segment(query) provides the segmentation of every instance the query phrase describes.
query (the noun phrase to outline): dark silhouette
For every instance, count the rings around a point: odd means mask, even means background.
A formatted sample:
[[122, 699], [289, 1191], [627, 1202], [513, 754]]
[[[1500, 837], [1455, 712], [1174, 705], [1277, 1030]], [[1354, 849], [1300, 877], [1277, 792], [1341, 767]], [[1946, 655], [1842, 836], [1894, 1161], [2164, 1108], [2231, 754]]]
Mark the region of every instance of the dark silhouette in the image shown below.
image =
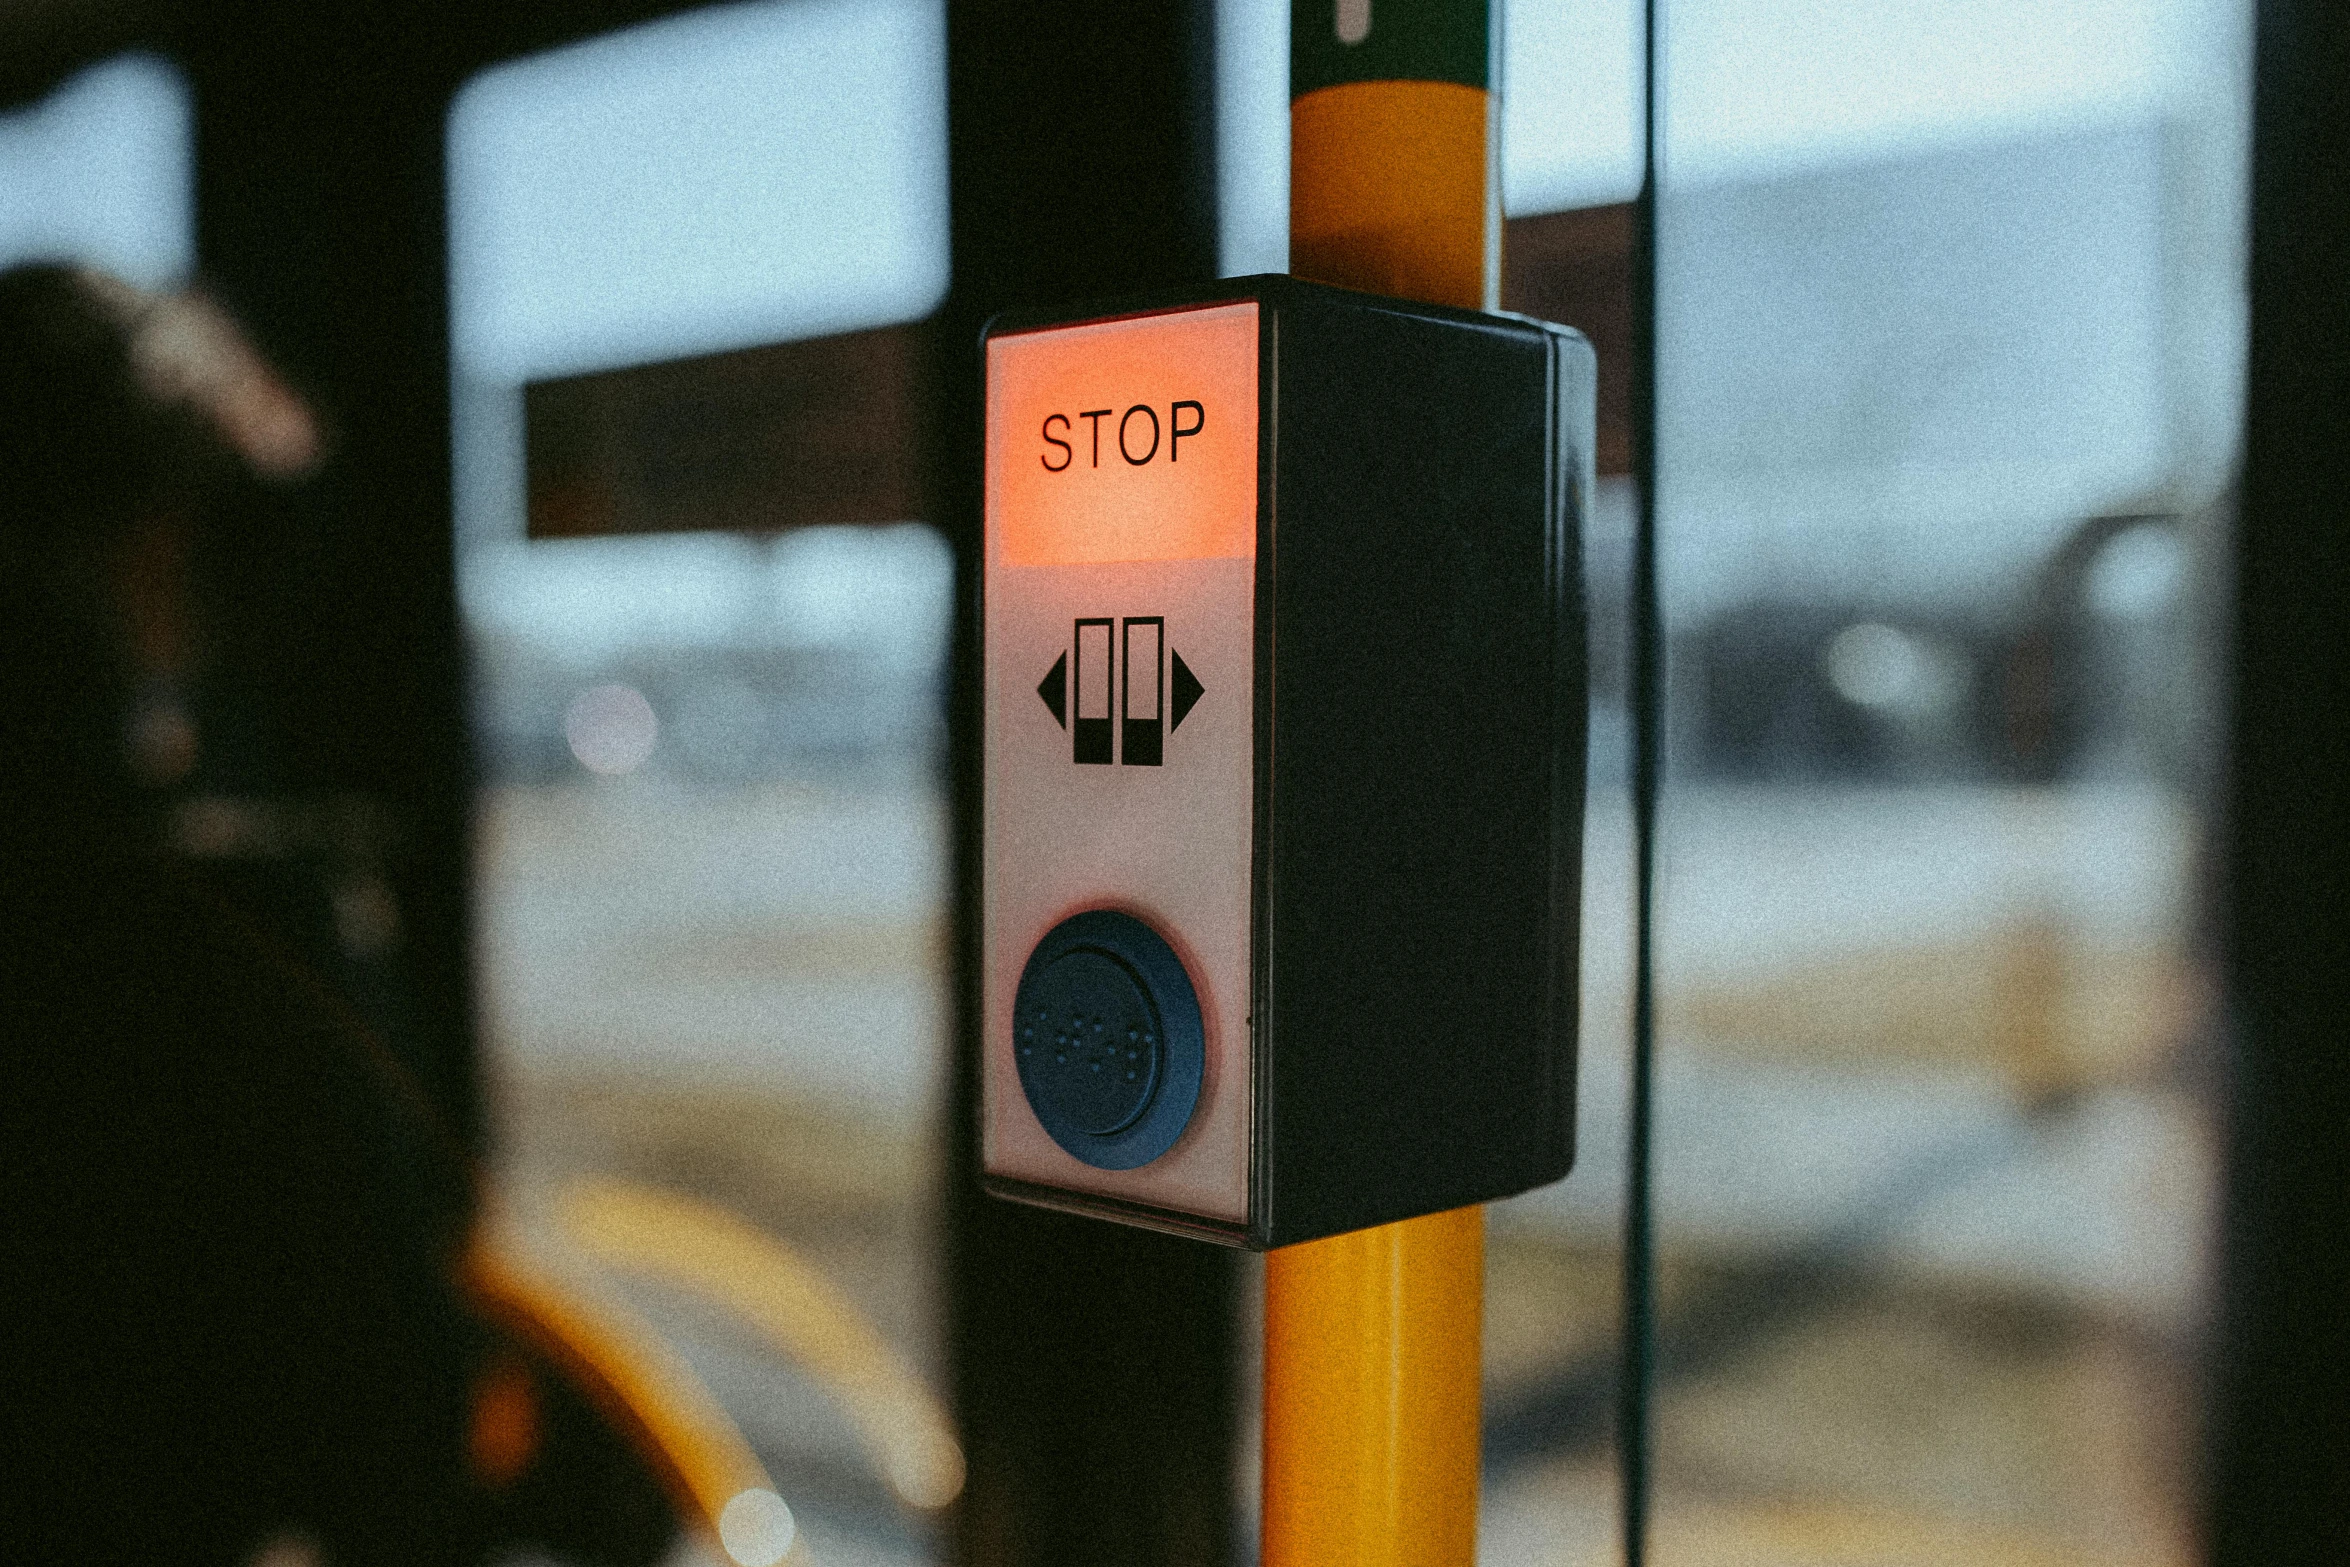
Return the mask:
[[644, 1471], [543, 1364], [528, 1370], [543, 1407], [533, 1461], [520, 1473], [480, 1474], [467, 1442], [481, 1387], [529, 1359], [472, 1312], [456, 1268], [475, 1214], [475, 1180], [458, 1139], [320, 958], [320, 944], [227, 862], [181, 852], [178, 807], [206, 765], [195, 721], [208, 645], [205, 538], [238, 522], [262, 483], [298, 480], [320, 452], [316, 424], [216, 310], [59, 266], [0, 274], [0, 1062], [0, 1204], [16, 1254], [0, 1309], [6, 1466], [0, 1527], [12, 1560], [238, 1561], [289, 1537], [334, 1563], [460, 1563], [526, 1540], [608, 1560], [650, 1560], [673, 1528]]

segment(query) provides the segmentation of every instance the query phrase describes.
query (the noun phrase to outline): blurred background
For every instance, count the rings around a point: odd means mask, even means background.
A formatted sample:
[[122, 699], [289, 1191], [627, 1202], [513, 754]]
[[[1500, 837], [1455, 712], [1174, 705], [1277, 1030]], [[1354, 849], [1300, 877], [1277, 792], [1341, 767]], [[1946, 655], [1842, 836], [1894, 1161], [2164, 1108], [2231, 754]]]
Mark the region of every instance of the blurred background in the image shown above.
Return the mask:
[[[2211, 896], [2224, 555], [2243, 401], [2250, 31], [2243, 0], [1718, 0], [1663, 8], [1658, 494], [1668, 670], [1658, 938], [1661, 1306], [1654, 1559], [1670, 1564], [2169, 1563], [2191, 1558], [2217, 1161]], [[958, 144], [949, 53], [969, 36], [938, 0], [759, 0], [676, 13], [443, 73], [447, 404], [469, 793], [460, 810], [484, 1123], [503, 1203], [527, 1228], [579, 1177], [622, 1176], [699, 1196], [751, 1220], [827, 1277], [941, 1398], [982, 1388], [953, 1165], [956, 829], [949, 716], [968, 390], [950, 380], [985, 290]], [[1637, 13], [1621, 0], [1507, 0], [1504, 37], [1505, 303], [1588, 331], [1602, 352], [1602, 478], [1585, 561], [1594, 599], [1580, 1163], [1566, 1183], [1498, 1206], [1489, 1243], [1485, 1560], [1497, 1565], [1615, 1560], [1613, 1453], [1631, 964], [1626, 643], [1633, 508], [1626, 392], [1639, 105]], [[72, 258], [157, 286], [216, 275], [198, 235], [199, 62], [138, 50], [78, 69], [0, 118], [0, 260]], [[909, 1496], [868, 1457], [856, 1410], [756, 1332], [684, 1293], [618, 1280], [738, 1421], [827, 1563], [988, 1559], [989, 1525]], [[1220, 0], [1164, 8], [1155, 39], [1188, 55], [1193, 264], [1236, 275], [1286, 266], [1287, 7]], [[1099, 1559], [1251, 1560], [1255, 1438], [1249, 1265], [1217, 1258], [1196, 1315], [1208, 1479], [1174, 1545]], [[357, 901], [348, 940], [388, 940]]]

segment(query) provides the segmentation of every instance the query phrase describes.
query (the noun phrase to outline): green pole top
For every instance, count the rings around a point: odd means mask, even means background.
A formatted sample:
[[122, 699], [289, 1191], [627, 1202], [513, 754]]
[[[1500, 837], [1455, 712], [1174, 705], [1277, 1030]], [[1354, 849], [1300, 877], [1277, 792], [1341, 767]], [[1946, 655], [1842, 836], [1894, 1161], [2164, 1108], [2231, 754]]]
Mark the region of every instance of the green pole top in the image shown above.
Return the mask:
[[1395, 80], [1439, 81], [1489, 91], [1494, 82], [1492, 0], [1292, 0], [1292, 99], [1338, 84]]

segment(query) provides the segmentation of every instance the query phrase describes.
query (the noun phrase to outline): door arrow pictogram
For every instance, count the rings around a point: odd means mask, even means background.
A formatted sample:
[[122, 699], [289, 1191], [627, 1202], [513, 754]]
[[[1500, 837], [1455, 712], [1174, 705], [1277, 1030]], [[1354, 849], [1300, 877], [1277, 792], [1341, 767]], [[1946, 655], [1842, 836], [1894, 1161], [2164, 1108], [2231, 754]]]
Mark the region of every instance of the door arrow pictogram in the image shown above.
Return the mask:
[[[1125, 622], [1129, 644], [1146, 637], [1139, 650], [1129, 645], [1125, 658], [1139, 659], [1146, 674], [1126, 691], [1128, 707], [1123, 761], [1136, 765], [1160, 765], [1160, 713], [1165, 717], [1164, 734], [1179, 728], [1205, 693], [1203, 685], [1179, 653], [1166, 648], [1167, 678], [1164, 709], [1155, 690], [1164, 623], [1161, 617], [1129, 617]], [[1077, 671], [1088, 695], [1078, 699], [1074, 761], [1104, 764], [1112, 761], [1110, 735], [1112, 693], [1111, 618], [1077, 621]], [[1063, 651], [1037, 686], [1036, 693], [1063, 731], [1071, 730], [1071, 653]], [[1096, 646], [1088, 649], [1086, 632], [1095, 627]]]
[[[1065, 730], [1067, 726], [1066, 715], [1067, 655], [1064, 651], [1037, 688], [1038, 694], [1055, 718], [1057, 724]], [[1179, 679], [1178, 690], [1182, 688]]]
[[1177, 652], [1170, 651], [1172, 681], [1170, 723], [1170, 731], [1178, 728], [1204, 693], [1204, 688]]

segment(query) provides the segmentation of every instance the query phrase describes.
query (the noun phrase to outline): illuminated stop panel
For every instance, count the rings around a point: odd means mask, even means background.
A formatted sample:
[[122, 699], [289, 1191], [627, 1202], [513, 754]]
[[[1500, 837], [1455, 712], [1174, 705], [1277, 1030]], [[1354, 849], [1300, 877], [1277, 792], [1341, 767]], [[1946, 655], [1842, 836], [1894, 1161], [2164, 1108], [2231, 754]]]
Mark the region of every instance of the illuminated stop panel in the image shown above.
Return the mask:
[[1253, 557], [1257, 539], [1258, 305], [1247, 302], [999, 336], [987, 343], [987, 544], [991, 564], [1031, 566]]
[[1578, 530], [1588, 496], [1594, 368], [1588, 344], [1560, 327], [1262, 277], [1081, 320], [1002, 317], [987, 330], [981, 593], [980, 1054], [983, 1184], [998, 1195], [1240, 1244], [1270, 1247], [1496, 1198], [1557, 1178], [1572, 1159], [1583, 720]]
[[[1254, 300], [992, 333], [988, 341], [983, 610], [983, 1143], [989, 1176], [1031, 1191], [1083, 1192], [1222, 1227], [1227, 1234], [1248, 1219], [1253, 1108], [1249, 1025], [1261, 307]], [[1145, 1020], [1146, 1001], [1104, 989], [1095, 1004], [1076, 993], [1087, 958], [1032, 990], [1059, 987], [1049, 1027], [1019, 1056], [1015, 1013], [1026, 966], [1055, 936], [1113, 916], [1140, 921], [1178, 963], [1197, 1000], [1201, 1059], [1196, 1063], [1149, 1056], [1170, 1047]], [[1084, 1050], [1100, 1021], [1135, 1007], [1133, 1059], [1061, 1060], [1072, 1011], [1084, 1014]], [[1096, 1064], [1135, 1072], [1132, 1102], [1039, 1104], [1055, 1080], [1093, 1086]]]

